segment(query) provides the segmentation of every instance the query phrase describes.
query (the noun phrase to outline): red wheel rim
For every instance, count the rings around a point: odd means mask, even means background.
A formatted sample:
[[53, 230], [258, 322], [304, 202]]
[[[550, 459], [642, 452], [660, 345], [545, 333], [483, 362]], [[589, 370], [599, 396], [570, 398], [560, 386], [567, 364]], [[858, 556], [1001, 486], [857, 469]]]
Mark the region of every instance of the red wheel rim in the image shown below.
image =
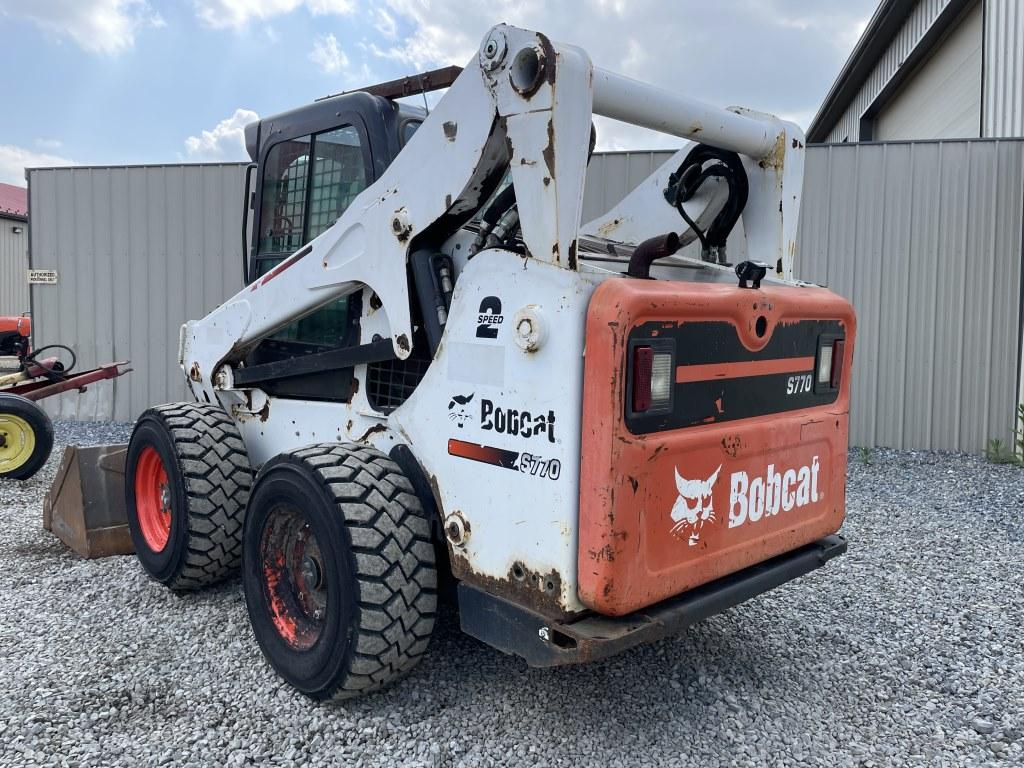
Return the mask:
[[171, 525], [171, 507], [168, 475], [158, 452], [153, 446], [146, 446], [142, 451], [137, 462], [135, 474], [135, 504], [140, 529], [147, 546], [154, 552], [161, 552], [166, 546], [169, 538]]
[[317, 540], [303, 514], [296, 508], [288, 504], [279, 504], [272, 508], [264, 525], [260, 543], [260, 561], [263, 574], [264, 593], [271, 620], [280, 637], [293, 649], [302, 651], [311, 648], [322, 635], [326, 619], [328, 586], [323, 556]]

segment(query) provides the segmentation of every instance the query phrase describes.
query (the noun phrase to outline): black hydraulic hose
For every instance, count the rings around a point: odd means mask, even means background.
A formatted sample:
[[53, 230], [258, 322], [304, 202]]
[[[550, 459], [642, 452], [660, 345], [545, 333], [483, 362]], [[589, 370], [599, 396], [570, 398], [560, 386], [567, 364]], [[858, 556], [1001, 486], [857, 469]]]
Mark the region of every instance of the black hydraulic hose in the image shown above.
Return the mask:
[[[33, 365], [37, 366], [43, 370], [48, 377], [64, 377], [73, 370], [77, 362], [77, 358], [73, 349], [65, 345], [59, 344], [51, 344], [36, 349], [24, 357], [22, 362], [24, 366]], [[71, 358], [70, 363], [65, 365], [58, 361], [49, 367], [36, 360], [42, 352], [54, 349], [58, 349], [67, 351]]]
[[495, 225], [501, 217], [516, 202], [515, 185], [510, 183], [506, 188], [499, 193], [481, 217], [483, 222], [488, 230]]
[[[701, 144], [693, 148], [675, 173], [671, 175], [666, 195], [697, 235], [705, 249], [723, 246], [743, 211], [747, 201], [749, 190], [748, 178], [738, 154]], [[725, 205], [705, 232], [701, 232], [683, 210], [682, 204], [692, 198], [707, 179], [714, 177], [723, 178], [728, 186], [728, 197]]]

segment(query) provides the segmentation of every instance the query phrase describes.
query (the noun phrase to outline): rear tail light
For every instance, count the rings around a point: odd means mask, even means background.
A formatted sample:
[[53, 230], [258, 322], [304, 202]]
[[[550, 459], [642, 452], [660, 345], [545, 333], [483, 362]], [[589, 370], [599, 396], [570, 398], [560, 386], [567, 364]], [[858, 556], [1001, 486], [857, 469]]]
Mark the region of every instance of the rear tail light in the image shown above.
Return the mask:
[[632, 412], [639, 413], [661, 409], [669, 405], [671, 398], [672, 376], [672, 353], [655, 350], [649, 346], [637, 346], [633, 349], [632, 372]]
[[834, 341], [830, 377], [830, 388], [837, 389], [841, 386], [844, 361], [845, 357], [845, 341], [841, 339]]
[[845, 339], [836, 339], [824, 343], [820, 346], [817, 364], [816, 381], [819, 388], [832, 389], [837, 389], [841, 386], [844, 360], [845, 344]]

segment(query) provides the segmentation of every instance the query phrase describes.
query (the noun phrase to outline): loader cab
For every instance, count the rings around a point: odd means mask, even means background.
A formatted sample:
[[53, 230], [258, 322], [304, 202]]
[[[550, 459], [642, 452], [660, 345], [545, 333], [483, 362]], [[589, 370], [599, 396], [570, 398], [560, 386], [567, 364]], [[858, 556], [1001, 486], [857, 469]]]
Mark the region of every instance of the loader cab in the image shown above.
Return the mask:
[[[426, 110], [363, 91], [336, 96], [247, 125], [245, 131], [246, 148], [252, 161], [247, 170], [243, 229], [245, 282], [249, 285], [331, 226], [358, 195], [384, 172], [426, 116]], [[358, 341], [359, 295], [340, 299], [284, 328], [259, 344], [246, 361], [251, 364], [268, 363], [354, 344]], [[287, 379], [266, 388], [278, 396], [335, 399], [352, 387], [352, 369], [319, 373], [300, 379]]]

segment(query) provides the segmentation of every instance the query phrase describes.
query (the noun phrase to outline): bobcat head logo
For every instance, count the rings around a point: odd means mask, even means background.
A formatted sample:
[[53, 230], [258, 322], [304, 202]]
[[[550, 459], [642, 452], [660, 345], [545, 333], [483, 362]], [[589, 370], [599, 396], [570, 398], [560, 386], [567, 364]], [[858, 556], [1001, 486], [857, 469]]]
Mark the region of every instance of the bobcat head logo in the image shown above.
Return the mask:
[[714, 522], [715, 518], [713, 506], [713, 489], [722, 468], [721, 464], [707, 480], [689, 480], [682, 477], [676, 467], [675, 474], [675, 482], [679, 496], [675, 503], [671, 512], [671, 518], [674, 524], [670, 532], [679, 538], [687, 537], [689, 546], [696, 546], [699, 541], [701, 531], [705, 523]]
[[454, 395], [451, 399], [448, 406], [450, 420], [454, 421], [459, 428], [463, 428], [464, 424], [473, 418], [468, 408], [468, 404], [472, 401], [475, 392], [467, 396], [459, 395]]

